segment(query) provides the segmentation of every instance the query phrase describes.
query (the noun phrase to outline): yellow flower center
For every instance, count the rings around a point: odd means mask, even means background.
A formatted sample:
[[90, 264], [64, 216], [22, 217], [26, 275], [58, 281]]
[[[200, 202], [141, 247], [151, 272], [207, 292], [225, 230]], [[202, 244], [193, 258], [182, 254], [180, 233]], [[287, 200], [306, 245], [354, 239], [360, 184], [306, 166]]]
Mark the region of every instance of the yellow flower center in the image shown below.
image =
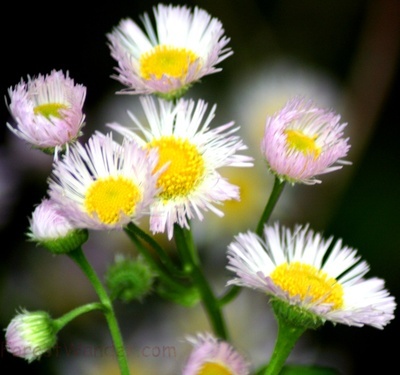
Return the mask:
[[290, 297], [299, 296], [303, 301], [307, 300], [311, 303], [321, 303], [332, 304], [332, 309], [340, 309], [343, 305], [343, 289], [336, 279], [330, 277], [324, 272], [311, 265], [298, 262], [293, 262], [289, 264], [285, 263], [280, 265], [271, 273], [271, 277], [274, 283], [289, 294]]
[[131, 215], [135, 212], [136, 205], [142, 198], [141, 193], [137, 186], [130, 180], [121, 176], [109, 176], [111, 177], [101, 178], [95, 181], [89, 188], [86, 194], [85, 201], [85, 210], [92, 216], [97, 216], [102, 223], [107, 224], [114, 224], [118, 223], [122, 215]]
[[192, 51], [185, 48], [179, 48], [163, 45], [158, 45], [150, 51], [143, 54], [140, 58], [140, 74], [142, 78], [148, 80], [153, 78], [160, 79], [164, 74], [170, 77], [184, 79], [188, 72], [190, 65], [194, 63], [199, 57]]
[[219, 363], [213, 362], [206, 362], [201, 368], [197, 375], [235, 375], [224, 365]]
[[285, 133], [287, 137], [287, 141], [290, 148], [294, 149], [301, 152], [305, 155], [314, 155], [314, 159], [318, 157], [322, 149], [317, 145], [315, 141], [318, 135], [309, 136], [300, 131], [292, 129], [287, 129]]
[[148, 145], [149, 148], [157, 147], [159, 152], [159, 159], [156, 171], [169, 162], [169, 164], [165, 171], [161, 174], [157, 181], [158, 187], [162, 188], [160, 195], [163, 199], [167, 200], [179, 197], [184, 197], [194, 190], [202, 180], [205, 170], [204, 160], [202, 156], [195, 145], [191, 144], [188, 140], [174, 137], [175, 136], [167, 136], [152, 141]]
[[50, 116], [62, 119], [62, 115], [60, 114], [60, 110], [69, 108], [64, 104], [58, 103], [45, 103], [47, 104], [42, 104], [35, 107], [34, 110], [34, 114], [36, 115], [40, 115], [49, 119], [51, 117]]

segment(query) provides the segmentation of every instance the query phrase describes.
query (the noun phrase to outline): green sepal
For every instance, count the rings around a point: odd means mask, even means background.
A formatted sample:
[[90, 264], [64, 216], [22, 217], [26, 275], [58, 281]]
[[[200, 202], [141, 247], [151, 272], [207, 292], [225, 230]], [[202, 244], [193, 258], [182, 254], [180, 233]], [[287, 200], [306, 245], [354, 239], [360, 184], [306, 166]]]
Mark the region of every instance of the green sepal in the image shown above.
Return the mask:
[[46, 154], [47, 155], [54, 155], [55, 151], [55, 147], [42, 148], [38, 147], [34, 147], [34, 148], [39, 150]]
[[176, 90], [166, 93], [159, 92], [155, 93], [156, 96], [167, 101], [174, 101], [178, 100], [186, 94], [186, 93], [192, 85], [190, 84], [187, 85], [182, 87]]
[[277, 298], [271, 298], [271, 304], [276, 317], [292, 327], [300, 327], [306, 329], [317, 329], [325, 323], [324, 319], [306, 309], [296, 305], [293, 305], [285, 301], [281, 300]]
[[69, 232], [66, 236], [55, 239], [42, 240], [37, 243], [42, 246], [52, 253], [55, 254], [65, 254], [76, 249], [80, 247], [88, 240], [89, 235], [87, 229], [77, 229]]

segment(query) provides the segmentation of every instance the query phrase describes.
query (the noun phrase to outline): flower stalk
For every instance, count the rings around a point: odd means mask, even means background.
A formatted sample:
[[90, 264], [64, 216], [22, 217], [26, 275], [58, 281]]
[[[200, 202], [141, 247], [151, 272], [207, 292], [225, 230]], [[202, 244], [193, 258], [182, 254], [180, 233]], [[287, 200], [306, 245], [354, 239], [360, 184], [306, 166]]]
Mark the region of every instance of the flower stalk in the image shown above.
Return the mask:
[[263, 375], [278, 375], [281, 371], [293, 348], [298, 340], [306, 330], [306, 328], [299, 326], [295, 326], [290, 324], [283, 319], [278, 318], [278, 334], [273, 352], [271, 358], [267, 367]]
[[85, 256], [81, 248], [80, 247], [75, 250], [68, 253], [68, 255], [80, 268], [88, 278], [96, 292], [101, 302], [103, 311], [111, 334], [121, 374], [122, 375], [130, 375], [126, 351], [122, 337], [111, 300], [93, 268], [92, 267]]
[[278, 178], [280, 177], [275, 177], [273, 188], [271, 194], [262, 214], [258, 223], [256, 231], [257, 235], [262, 236], [263, 228], [266, 223], [267, 223], [278, 200], [283, 190], [285, 185], [285, 181], [280, 179]]
[[56, 332], [60, 330], [70, 322], [79, 316], [89, 312], [97, 310], [104, 311], [104, 307], [102, 303], [96, 302], [92, 302], [94, 303], [89, 303], [78, 307], [66, 313], [60, 317], [56, 319], [54, 319], [54, 325], [56, 329]]
[[219, 338], [226, 340], [228, 339], [228, 335], [224, 318], [220, 306], [220, 304], [206, 278], [203, 272], [195, 245], [194, 244], [191, 231], [174, 224], [174, 238], [180, 253], [186, 264], [192, 278], [200, 293], [203, 304], [214, 332]]

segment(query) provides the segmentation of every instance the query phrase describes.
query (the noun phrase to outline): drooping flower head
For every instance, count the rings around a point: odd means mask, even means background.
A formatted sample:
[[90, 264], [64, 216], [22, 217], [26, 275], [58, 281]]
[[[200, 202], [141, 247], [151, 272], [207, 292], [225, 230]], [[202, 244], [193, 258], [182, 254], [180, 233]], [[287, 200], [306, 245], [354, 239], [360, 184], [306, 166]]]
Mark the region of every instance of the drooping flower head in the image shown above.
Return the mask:
[[288, 101], [282, 109], [272, 116], [267, 117], [264, 135], [261, 145], [261, 151], [271, 172], [281, 179], [293, 183], [315, 184], [322, 182], [315, 178], [319, 175], [334, 171], [349, 163], [341, 159], [346, 156], [350, 148], [347, 138], [343, 138], [343, 131], [348, 123], [340, 123], [340, 116], [331, 111], [317, 107], [311, 100], [295, 97]]
[[158, 159], [156, 151], [145, 151], [135, 142], [124, 139], [121, 145], [113, 141], [111, 133], [107, 135], [95, 133], [84, 147], [79, 142], [72, 146], [69, 153], [64, 155], [62, 159], [55, 161], [52, 175], [49, 181], [49, 195], [60, 207], [73, 225], [79, 228], [98, 229], [121, 229], [128, 223], [139, 219], [143, 214], [147, 213], [148, 207], [157, 191], [156, 187], [157, 175], [153, 173]]
[[229, 41], [224, 35], [224, 30], [220, 21], [212, 17], [205, 11], [196, 7], [193, 11], [185, 6], [159, 5], [153, 8], [155, 23], [154, 27], [147, 12], [142, 18], [145, 32], [132, 19], [124, 19], [107, 36], [110, 43], [111, 55], [118, 63], [116, 70], [119, 74], [115, 78], [128, 88], [120, 92], [136, 94], [158, 94], [166, 98], [177, 98], [183, 95], [190, 85], [204, 76], [220, 71], [216, 66], [220, 62], [232, 54], [230, 48], [225, 48]]
[[28, 77], [27, 82], [21, 81], [17, 86], [8, 90], [10, 98], [9, 109], [15, 123], [15, 127], [11, 124], [7, 123], [8, 128], [19, 137], [34, 147], [49, 153], [53, 153], [57, 156], [58, 152], [63, 150], [80, 136], [85, 117], [82, 111], [86, 93], [86, 87], [75, 83], [66, 72], [53, 70], [49, 75], [39, 75], [35, 78]]
[[105, 282], [110, 292], [110, 296], [112, 300], [117, 299], [127, 303], [136, 300], [140, 301], [151, 292], [154, 280], [154, 273], [149, 264], [142, 257], [138, 257], [135, 259], [128, 258], [121, 254], [117, 254], [114, 263], [109, 266], [105, 274]]
[[369, 325], [381, 329], [394, 318], [395, 300], [384, 287], [384, 281], [378, 278], [363, 278], [369, 270], [369, 265], [359, 257], [354, 249], [342, 245], [342, 241], [338, 240], [333, 245], [333, 237], [324, 240], [320, 233], [315, 233], [306, 226], [296, 226], [293, 231], [277, 225], [264, 227], [264, 240], [252, 232], [240, 233], [228, 247], [228, 269], [236, 273], [236, 277], [227, 283], [234, 284], [262, 291], [271, 297], [273, 301], [279, 301], [286, 305], [289, 312], [296, 311], [301, 319], [306, 317], [321, 324], [327, 321], [355, 326]]
[[252, 165], [252, 158], [236, 153], [247, 148], [239, 137], [233, 134], [238, 130], [233, 127], [233, 122], [210, 129], [210, 124], [214, 116], [216, 107], [213, 107], [205, 119], [207, 104], [201, 100], [197, 101], [181, 99], [176, 104], [160, 99], [155, 99], [149, 95], [140, 98], [149, 127], [145, 127], [132, 113], [128, 113], [143, 135], [139, 135], [129, 129], [118, 124], [107, 124], [113, 129], [119, 132], [128, 138], [134, 139], [141, 143], [143, 148], [156, 150], [160, 154], [157, 169], [165, 168], [158, 178], [157, 184], [160, 191], [151, 206], [150, 229], [153, 233], [168, 231], [168, 238], [172, 238], [174, 223], [178, 223], [181, 227], [188, 227], [188, 220], [196, 216], [201, 220], [203, 219], [202, 210], [206, 211], [210, 210], [220, 216], [224, 215], [216, 206], [227, 200], [234, 199], [239, 200], [239, 190], [237, 186], [231, 184], [218, 173], [217, 169], [226, 166], [247, 167]]
[[7, 328], [5, 334], [7, 351], [16, 356], [25, 359], [30, 362], [40, 358], [45, 353], [51, 349], [55, 344], [57, 340], [56, 334], [58, 329], [49, 315], [43, 311], [37, 311], [31, 312], [23, 310], [13, 318]]
[[188, 337], [188, 341], [191, 342], [194, 347], [190, 355], [182, 372], [182, 375], [248, 375], [250, 372], [250, 366], [246, 359], [226, 341], [219, 340], [207, 332], [206, 334], [198, 334], [194, 337]]
[[88, 235], [86, 231], [74, 227], [64, 212], [53, 200], [45, 198], [40, 204], [36, 206], [29, 221], [30, 225], [28, 234], [28, 238], [38, 244], [42, 245], [53, 253], [65, 253], [71, 251], [86, 242]]

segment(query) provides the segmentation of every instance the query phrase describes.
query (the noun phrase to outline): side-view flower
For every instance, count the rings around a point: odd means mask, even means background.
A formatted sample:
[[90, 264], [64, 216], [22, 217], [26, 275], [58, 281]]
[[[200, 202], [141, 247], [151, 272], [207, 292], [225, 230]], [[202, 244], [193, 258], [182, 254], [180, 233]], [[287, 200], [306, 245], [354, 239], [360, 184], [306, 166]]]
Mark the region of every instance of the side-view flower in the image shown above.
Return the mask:
[[315, 177], [341, 168], [345, 164], [351, 164], [343, 159], [350, 149], [347, 138], [343, 138], [343, 132], [348, 123], [340, 123], [340, 116], [332, 111], [319, 107], [310, 99], [294, 97], [287, 102], [282, 109], [272, 116], [267, 117], [264, 135], [261, 145], [261, 151], [271, 172], [281, 180], [293, 183], [315, 184], [322, 182]]
[[69, 76], [61, 71], [53, 70], [49, 75], [39, 75], [35, 78], [28, 77], [27, 82], [22, 81], [13, 88], [9, 89], [10, 102], [8, 106], [15, 124], [7, 123], [8, 128], [19, 137], [35, 148], [39, 148], [44, 151], [57, 156], [59, 152], [64, 150], [82, 134], [81, 130], [84, 125], [85, 116], [83, 112], [83, 107], [86, 95], [86, 87], [76, 83]]
[[395, 300], [385, 288], [383, 280], [376, 278], [364, 279], [365, 274], [370, 270], [368, 264], [360, 259], [355, 250], [342, 244], [341, 239], [333, 243], [333, 236], [325, 240], [320, 233], [316, 233], [307, 226], [296, 226], [292, 231], [276, 223], [272, 226], [264, 226], [264, 240], [252, 232], [239, 234], [229, 246], [228, 253], [229, 264], [227, 268], [235, 273], [236, 277], [229, 281], [227, 285], [234, 284], [259, 290], [274, 298], [292, 306], [299, 307], [298, 311], [312, 314], [321, 323], [327, 321], [355, 326], [369, 325], [381, 329], [394, 318]]

